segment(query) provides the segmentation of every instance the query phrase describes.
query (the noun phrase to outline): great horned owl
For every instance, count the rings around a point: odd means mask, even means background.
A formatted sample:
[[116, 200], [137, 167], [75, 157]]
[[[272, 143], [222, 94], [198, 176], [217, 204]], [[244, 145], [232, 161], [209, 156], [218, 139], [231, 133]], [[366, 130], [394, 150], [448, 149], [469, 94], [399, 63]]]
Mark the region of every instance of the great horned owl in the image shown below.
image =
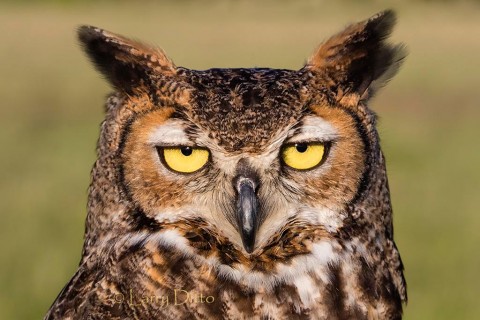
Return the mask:
[[385, 42], [395, 22], [394, 12], [386, 11], [353, 25], [324, 42], [301, 70], [254, 68], [192, 70], [175, 66], [161, 50], [94, 27], [84, 26], [79, 29], [79, 38], [90, 58], [116, 90], [108, 99], [98, 145], [98, 157], [92, 172], [84, 246], [78, 271], [60, 293], [45, 319], [401, 319], [403, 303], [407, 298], [402, 262], [393, 239], [392, 212], [384, 160], [375, 126], [377, 116], [365, 105], [374, 92], [396, 72], [405, 54], [402, 45], [391, 45]]

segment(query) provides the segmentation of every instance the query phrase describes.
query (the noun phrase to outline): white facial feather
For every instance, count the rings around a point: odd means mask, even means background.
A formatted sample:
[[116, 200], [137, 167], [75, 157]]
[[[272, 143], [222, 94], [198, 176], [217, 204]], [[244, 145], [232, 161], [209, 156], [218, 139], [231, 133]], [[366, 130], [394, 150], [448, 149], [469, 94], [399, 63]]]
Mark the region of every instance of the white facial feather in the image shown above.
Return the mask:
[[160, 224], [165, 222], [170, 223], [190, 218], [194, 218], [200, 216], [200, 212], [199, 212], [198, 208], [190, 207], [191, 206], [186, 206], [179, 209], [163, 209], [159, 211], [155, 214], [155, 220]]
[[303, 119], [301, 127], [297, 129], [290, 133], [290, 137], [287, 139], [289, 143], [302, 142], [308, 141], [306, 142], [314, 141], [325, 142], [334, 140], [338, 137], [338, 133], [336, 129], [332, 124], [320, 117], [316, 116], [308, 116]]
[[148, 139], [148, 143], [152, 145], [158, 146], [169, 145], [173, 146], [178, 145], [190, 146], [192, 143], [188, 138], [185, 132], [186, 126], [183, 121], [176, 119], [169, 119], [152, 131]]
[[325, 228], [329, 232], [334, 232], [339, 229], [343, 225], [343, 221], [346, 217], [346, 215], [337, 210], [332, 209], [324, 207], [312, 208], [314, 207], [305, 207], [300, 210], [296, 216], [314, 225], [320, 225]]

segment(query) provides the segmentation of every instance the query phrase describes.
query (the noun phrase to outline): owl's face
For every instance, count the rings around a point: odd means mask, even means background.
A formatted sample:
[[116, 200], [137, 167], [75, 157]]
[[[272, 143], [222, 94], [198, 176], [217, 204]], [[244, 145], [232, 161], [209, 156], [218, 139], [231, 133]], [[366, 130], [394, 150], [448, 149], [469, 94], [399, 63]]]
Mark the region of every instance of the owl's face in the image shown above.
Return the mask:
[[154, 108], [135, 117], [126, 131], [122, 159], [124, 182], [130, 196], [146, 214], [160, 222], [199, 218], [206, 221], [217, 233], [225, 235], [232, 243], [248, 252], [261, 249], [276, 232], [293, 219], [323, 228], [329, 232], [334, 232], [341, 226], [344, 206], [356, 197], [365, 167], [365, 145], [354, 116], [341, 108], [332, 108], [324, 104], [316, 91], [303, 84], [306, 80], [304, 71], [291, 71], [226, 69], [197, 73], [189, 71], [184, 80], [193, 88], [184, 106], [167, 106], [163, 108]]
[[161, 225], [176, 225], [188, 239], [190, 226], [201, 225], [203, 242], [215, 238], [246, 257], [250, 254], [258, 256], [273, 248], [287, 252], [291, 246], [293, 254], [304, 252], [305, 241], [313, 241], [308, 233], [299, 241], [300, 230], [314, 230], [324, 237], [334, 237], [351, 217], [347, 209], [364, 196], [375, 154], [379, 149], [375, 128], [375, 115], [364, 105], [379, 86], [395, 73], [403, 56], [402, 48], [389, 46], [384, 41], [393, 24], [393, 15], [382, 14], [348, 28], [322, 44], [306, 65], [301, 70], [249, 69], [216, 69], [197, 71], [175, 66], [161, 51], [93, 27], [80, 29], [80, 38], [91, 58], [118, 91], [118, 103], [108, 111], [118, 133], [118, 141], [109, 141], [118, 159], [118, 179], [127, 198], [142, 215]]

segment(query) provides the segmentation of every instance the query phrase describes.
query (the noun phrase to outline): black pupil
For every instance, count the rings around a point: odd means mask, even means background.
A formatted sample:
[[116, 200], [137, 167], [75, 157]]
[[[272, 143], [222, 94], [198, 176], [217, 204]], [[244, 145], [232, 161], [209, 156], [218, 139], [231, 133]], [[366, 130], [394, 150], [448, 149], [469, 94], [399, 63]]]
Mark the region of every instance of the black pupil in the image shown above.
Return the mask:
[[305, 143], [297, 143], [299, 144], [295, 144], [295, 147], [298, 152], [303, 153], [308, 150], [308, 145]]
[[189, 156], [191, 155], [193, 151], [191, 147], [181, 147], [181, 151], [184, 156]]

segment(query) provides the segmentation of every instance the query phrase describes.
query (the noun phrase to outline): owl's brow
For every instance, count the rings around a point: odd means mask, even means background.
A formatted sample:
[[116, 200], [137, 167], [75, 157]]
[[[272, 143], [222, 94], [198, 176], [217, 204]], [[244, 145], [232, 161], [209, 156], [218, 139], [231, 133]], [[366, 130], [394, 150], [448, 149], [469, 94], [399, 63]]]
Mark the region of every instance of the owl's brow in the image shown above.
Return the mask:
[[186, 132], [187, 125], [182, 121], [178, 119], [169, 119], [154, 129], [150, 134], [148, 139], [148, 143], [152, 145], [158, 146], [179, 145], [189, 146], [195, 144], [189, 138]]
[[337, 139], [339, 135], [337, 130], [332, 124], [321, 117], [317, 116], [306, 116], [298, 125], [289, 132], [285, 141], [289, 143], [302, 142], [307, 142], [314, 141], [325, 142], [332, 141]]

